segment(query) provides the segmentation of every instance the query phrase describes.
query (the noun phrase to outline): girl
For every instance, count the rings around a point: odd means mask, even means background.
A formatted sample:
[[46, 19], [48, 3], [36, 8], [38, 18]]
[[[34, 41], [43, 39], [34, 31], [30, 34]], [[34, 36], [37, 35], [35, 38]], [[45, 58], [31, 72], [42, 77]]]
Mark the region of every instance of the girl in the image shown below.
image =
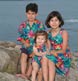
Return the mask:
[[48, 55], [48, 51], [46, 43], [47, 41], [47, 32], [45, 31], [38, 31], [35, 35], [35, 46], [34, 44], [33, 49], [35, 56], [33, 58], [32, 67], [33, 65], [32, 77], [32, 81], [36, 81], [36, 76], [38, 72], [39, 68], [40, 66], [41, 68], [41, 63], [43, 56], [44, 58], [47, 53]]
[[51, 28], [48, 34], [48, 38], [51, 44], [51, 48], [50, 55], [45, 56], [47, 57], [49, 61], [48, 60], [49, 68], [49, 81], [54, 81], [55, 77], [56, 72], [57, 73], [61, 75], [67, 75], [69, 70], [70, 65], [71, 63], [70, 64], [71, 60], [70, 51], [68, 45], [68, 35], [67, 31], [61, 28], [62, 25], [63, 27], [64, 22], [61, 15], [58, 11], [54, 11], [50, 13], [47, 18], [45, 24], [46, 22], [46, 26], [49, 28]]

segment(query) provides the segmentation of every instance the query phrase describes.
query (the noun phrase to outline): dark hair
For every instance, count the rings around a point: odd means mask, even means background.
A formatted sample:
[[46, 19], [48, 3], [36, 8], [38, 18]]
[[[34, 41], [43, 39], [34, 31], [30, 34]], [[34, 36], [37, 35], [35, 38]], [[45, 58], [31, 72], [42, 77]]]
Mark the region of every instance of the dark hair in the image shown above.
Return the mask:
[[45, 23], [48, 28], [50, 28], [49, 21], [52, 19], [50, 18], [57, 17], [61, 23], [59, 26], [60, 27], [64, 25], [64, 22], [61, 15], [58, 11], [52, 11], [47, 17]]
[[35, 34], [35, 39], [34, 40], [36, 44], [37, 35], [38, 36], [45, 36], [47, 42], [48, 36], [48, 35], [46, 31], [42, 30], [39, 31], [38, 30]]
[[35, 3], [29, 3], [26, 7], [26, 12], [28, 12], [30, 10], [33, 12], [37, 13], [38, 11], [38, 5]]

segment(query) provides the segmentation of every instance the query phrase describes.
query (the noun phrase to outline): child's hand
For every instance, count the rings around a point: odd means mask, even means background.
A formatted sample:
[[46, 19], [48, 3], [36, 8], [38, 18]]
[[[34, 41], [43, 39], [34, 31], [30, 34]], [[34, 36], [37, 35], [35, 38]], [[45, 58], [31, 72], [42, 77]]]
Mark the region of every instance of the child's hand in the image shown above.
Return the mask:
[[25, 45], [23, 46], [29, 47], [30, 45], [30, 41], [28, 39], [24, 40], [24, 39], [19, 37], [17, 40], [21, 42], [23, 44]]
[[30, 42], [27, 38], [25, 41], [25, 45], [26, 47], [30, 47]]
[[26, 41], [24, 45], [27, 47], [30, 47], [30, 43], [26, 43]]
[[52, 50], [50, 54], [53, 54], [56, 58], [58, 56], [56, 52], [53, 50]]
[[46, 55], [48, 53], [46, 52], [41, 52], [42, 56]]

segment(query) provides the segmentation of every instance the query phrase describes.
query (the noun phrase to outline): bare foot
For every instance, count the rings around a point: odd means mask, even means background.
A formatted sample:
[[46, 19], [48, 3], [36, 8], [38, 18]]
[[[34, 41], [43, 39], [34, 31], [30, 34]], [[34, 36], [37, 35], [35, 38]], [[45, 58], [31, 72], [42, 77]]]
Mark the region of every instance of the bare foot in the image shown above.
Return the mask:
[[30, 79], [30, 77], [26, 75], [26, 77], [29, 81]]
[[16, 74], [17, 77], [19, 77], [23, 74]]
[[24, 79], [28, 79], [27, 78], [25, 74], [16, 74], [17, 77], [20, 77]]

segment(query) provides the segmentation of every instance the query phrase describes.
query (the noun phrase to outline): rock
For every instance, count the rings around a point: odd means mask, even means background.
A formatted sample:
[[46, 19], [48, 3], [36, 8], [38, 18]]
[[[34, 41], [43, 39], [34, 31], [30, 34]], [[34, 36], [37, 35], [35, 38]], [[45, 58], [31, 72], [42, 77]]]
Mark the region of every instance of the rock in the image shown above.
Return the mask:
[[0, 46], [3, 46], [7, 48], [10, 47], [15, 47], [17, 45], [13, 42], [7, 41], [0, 41]]
[[24, 79], [14, 76], [16, 75], [9, 74], [5, 72], [6, 73], [1, 73], [0, 71], [0, 81], [29, 81]]
[[1, 46], [0, 49], [0, 61], [1, 59], [0, 63], [1, 67], [0, 66], [0, 71], [6, 72], [14, 74], [17, 72], [17, 68], [18, 58], [20, 57], [20, 53], [14, 49], [11, 49], [11, 50]]
[[[26, 81], [24, 79], [18, 78], [11, 74], [15, 74], [17, 71], [17, 63], [21, 60], [17, 60], [20, 59], [21, 51], [20, 50], [21, 46], [19, 45], [14, 44], [16, 43], [10, 42], [6, 42], [0, 41], [0, 77], [0, 81]], [[55, 81], [78, 81], [78, 55], [77, 57], [76, 53], [72, 55], [72, 59], [70, 71], [68, 76], [67, 77], [63, 76], [65, 77], [61, 76], [60, 76], [56, 74], [56, 76]], [[20, 71], [20, 67], [19, 67], [18, 66], [18, 71]], [[7, 72], [5, 73], [1, 73], [2, 72]], [[19, 65], [20, 66], [20, 63]]]
[[0, 49], [0, 71], [2, 71], [7, 68], [8, 65], [10, 60], [10, 56], [8, 55], [9, 54], [4, 51]]

